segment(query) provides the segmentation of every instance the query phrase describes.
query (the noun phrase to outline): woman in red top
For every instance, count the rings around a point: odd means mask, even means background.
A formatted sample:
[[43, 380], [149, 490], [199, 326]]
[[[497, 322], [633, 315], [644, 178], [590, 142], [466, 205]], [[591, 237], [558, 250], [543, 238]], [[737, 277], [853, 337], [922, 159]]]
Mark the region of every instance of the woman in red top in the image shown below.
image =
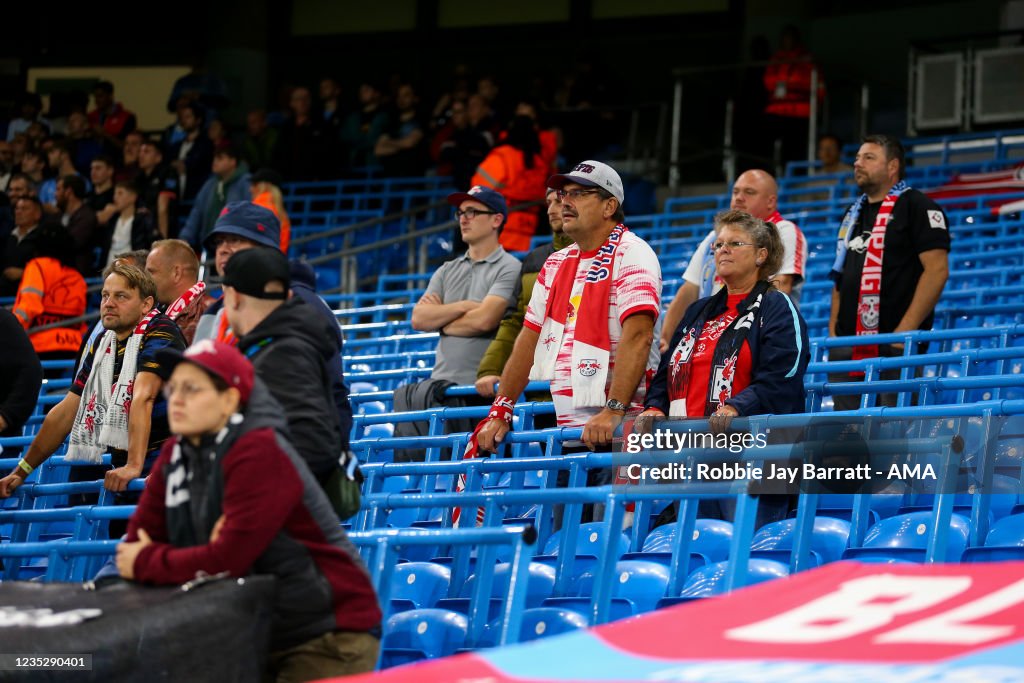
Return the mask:
[[717, 236], [713, 246], [717, 274], [726, 285], [716, 294], [693, 303], [679, 325], [655, 375], [645, 401], [645, 416], [709, 417], [724, 428], [731, 417], [802, 412], [804, 401], [803, 377], [809, 360], [807, 326], [788, 296], [777, 290], [767, 278], [778, 270], [784, 250], [776, 227], [741, 211], [728, 211], [717, 215], [715, 225]]

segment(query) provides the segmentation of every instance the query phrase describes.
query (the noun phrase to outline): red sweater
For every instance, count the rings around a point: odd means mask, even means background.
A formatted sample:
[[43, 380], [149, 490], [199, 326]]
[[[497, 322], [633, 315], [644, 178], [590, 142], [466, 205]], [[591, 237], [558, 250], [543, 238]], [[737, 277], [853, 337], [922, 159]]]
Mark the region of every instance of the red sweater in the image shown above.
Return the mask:
[[[177, 437], [167, 441], [153, 469], [128, 530], [128, 541], [137, 541], [139, 528], [145, 529], [154, 543], [140, 551], [133, 568], [137, 581], [159, 584], [176, 584], [191, 581], [200, 570], [212, 575], [226, 570], [233, 576], [243, 576], [251, 572], [278, 576], [278, 596], [287, 595], [290, 602], [279, 601], [275, 606], [274, 648], [289, 647], [332, 630], [370, 631], [381, 623], [381, 612], [366, 569], [339, 524], [316, 481], [295, 454], [286, 452], [272, 427], [258, 427], [240, 435], [221, 460], [222, 499], [220, 509], [226, 520], [216, 541], [190, 547], [176, 547], [169, 542], [166, 479]], [[202, 487], [216, 486], [209, 475], [204, 481], [186, 480], [177, 486], [181, 505], [189, 506], [189, 497], [202, 493]], [[192, 520], [201, 538], [207, 537], [216, 519]]]

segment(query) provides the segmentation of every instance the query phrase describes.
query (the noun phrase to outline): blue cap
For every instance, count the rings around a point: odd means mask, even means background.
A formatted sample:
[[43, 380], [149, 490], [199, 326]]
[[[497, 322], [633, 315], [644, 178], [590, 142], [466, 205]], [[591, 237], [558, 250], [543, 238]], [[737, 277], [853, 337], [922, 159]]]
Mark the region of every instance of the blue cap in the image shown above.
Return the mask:
[[280, 222], [274, 213], [267, 208], [257, 205], [250, 201], [238, 201], [227, 204], [221, 212], [211, 232], [203, 244], [207, 249], [211, 248], [214, 237], [218, 234], [234, 234], [245, 238], [255, 243], [280, 250]]
[[468, 200], [478, 201], [493, 210], [501, 214], [507, 219], [509, 212], [505, 198], [497, 191], [486, 187], [477, 185], [473, 187], [467, 192], [459, 192], [448, 195], [447, 200], [449, 204], [455, 207], [459, 207], [464, 202]]

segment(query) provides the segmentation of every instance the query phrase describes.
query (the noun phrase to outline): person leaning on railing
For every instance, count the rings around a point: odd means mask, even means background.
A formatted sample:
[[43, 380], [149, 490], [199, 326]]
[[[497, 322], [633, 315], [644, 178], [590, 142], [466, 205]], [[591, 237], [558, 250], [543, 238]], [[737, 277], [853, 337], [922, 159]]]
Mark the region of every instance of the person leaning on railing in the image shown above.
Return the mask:
[[272, 608], [272, 633], [265, 680], [302, 681], [373, 671], [380, 647], [381, 611], [367, 570], [308, 467], [286, 438], [287, 426], [282, 410], [241, 352], [225, 343], [205, 340], [182, 352], [166, 349], [159, 356], [173, 435], [165, 444], [116, 555], [117, 568], [123, 578], [149, 584], [178, 585], [201, 574], [243, 576], [251, 572], [275, 575], [278, 589]]
[[[713, 432], [725, 431], [733, 418], [740, 416], [799, 413], [805, 408], [803, 379], [810, 359], [807, 325], [788, 295], [775, 288], [768, 278], [778, 270], [783, 257], [783, 244], [775, 225], [741, 211], [731, 210], [720, 213], [715, 220], [716, 237], [713, 247], [716, 269], [725, 286], [714, 295], [697, 300], [688, 308], [673, 335], [648, 390], [638, 425], [641, 429], [650, 417], [708, 418]], [[765, 522], [775, 521], [768, 516], [788, 513], [787, 499], [765, 496], [760, 514]], [[718, 501], [702, 501], [702, 516], [729, 516], [727, 505]]]

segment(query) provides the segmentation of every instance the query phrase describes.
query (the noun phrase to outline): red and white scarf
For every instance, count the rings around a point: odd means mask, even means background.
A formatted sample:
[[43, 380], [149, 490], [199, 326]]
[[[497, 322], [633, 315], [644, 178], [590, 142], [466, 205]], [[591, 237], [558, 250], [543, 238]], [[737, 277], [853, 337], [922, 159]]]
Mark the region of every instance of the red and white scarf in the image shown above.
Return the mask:
[[579, 303], [575, 312], [575, 329], [572, 347], [572, 368], [571, 383], [573, 395], [573, 407], [603, 407], [606, 401], [606, 385], [610, 360], [610, 338], [608, 315], [611, 287], [617, 267], [618, 248], [628, 228], [619, 223], [611, 232], [607, 240], [600, 248], [591, 263], [583, 283], [576, 284], [576, 275], [581, 256], [579, 246], [573, 245], [555, 275], [549, 294], [540, 338], [555, 341], [537, 344], [530, 380], [549, 380], [554, 378], [556, 358], [563, 347], [564, 332], [570, 309], [570, 300], [578, 298]]
[[[882, 271], [887, 226], [898, 198], [905, 189], [897, 186], [884, 198], [877, 215], [868, 242], [861, 274], [857, 309], [855, 334], [859, 336], [876, 335], [879, 331]], [[878, 357], [879, 353], [878, 345], [860, 345], [853, 348], [852, 357], [855, 360]]]
[[206, 288], [206, 281], [199, 281], [185, 292], [176, 300], [168, 306], [164, 314], [173, 321], [183, 312], [188, 309], [195, 300], [203, 295]]
[[117, 338], [114, 330], [109, 330], [97, 341], [91, 371], [84, 387], [70, 437], [66, 459], [100, 464], [104, 452], [109, 448], [124, 450], [128, 449], [128, 417], [131, 408], [137, 360], [143, 337], [150, 323], [159, 312], [155, 307], [138, 324], [127, 342], [117, 383], [112, 379], [117, 355]]
[[[480, 450], [478, 442], [478, 435], [482, 428], [492, 419], [502, 419], [511, 427], [513, 416], [514, 400], [508, 396], [498, 395], [493, 402], [491, 409], [488, 414], [477, 426], [469, 438], [464, 454], [463, 459], [468, 460], [473, 458], [482, 457], [488, 453]], [[456, 493], [461, 493], [465, 490], [466, 482], [466, 474], [459, 474], [456, 483]], [[477, 526], [483, 526], [485, 514], [484, 506], [477, 507], [475, 522]], [[462, 509], [457, 507], [453, 511], [453, 527], [458, 527]]]

